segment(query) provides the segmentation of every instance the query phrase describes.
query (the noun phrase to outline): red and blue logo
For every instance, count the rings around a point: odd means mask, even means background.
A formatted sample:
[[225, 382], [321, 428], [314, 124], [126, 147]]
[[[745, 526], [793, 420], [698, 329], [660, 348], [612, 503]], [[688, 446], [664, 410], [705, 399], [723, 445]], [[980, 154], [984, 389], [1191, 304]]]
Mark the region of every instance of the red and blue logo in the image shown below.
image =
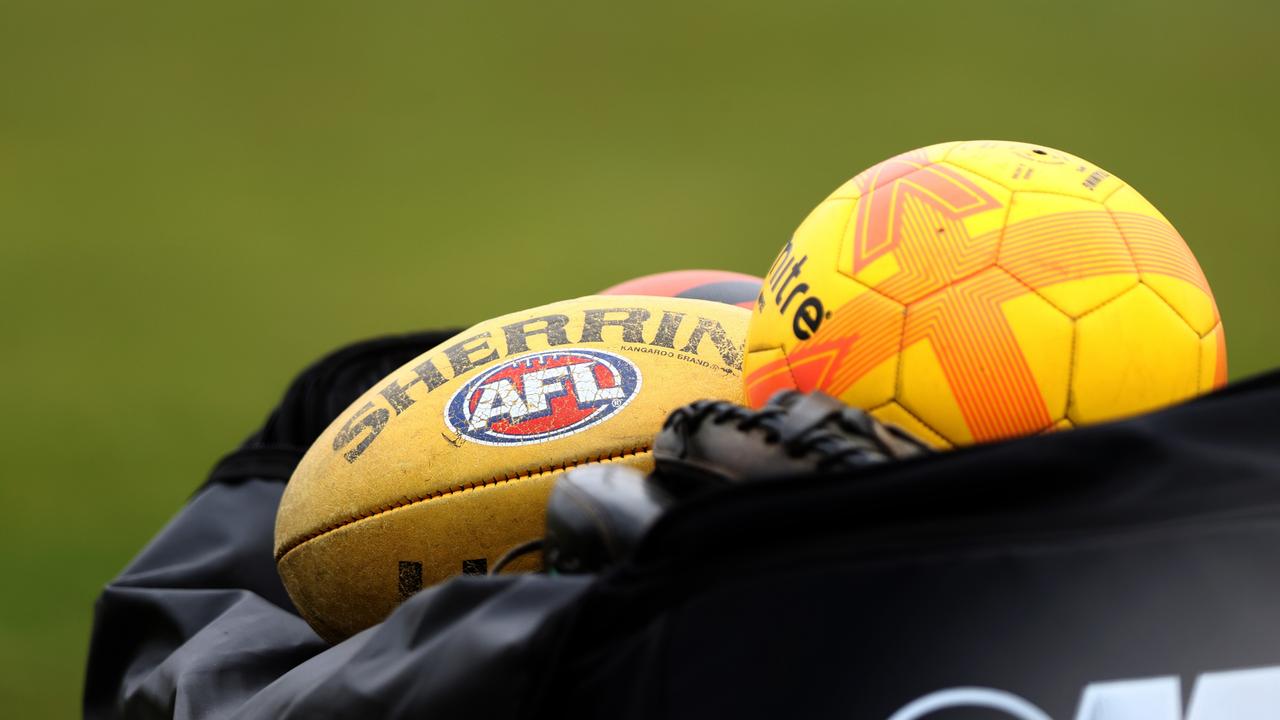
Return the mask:
[[624, 357], [600, 350], [572, 348], [528, 353], [499, 364], [470, 380], [452, 396], [445, 409], [445, 422], [457, 435], [481, 444], [499, 446], [535, 444], [569, 436], [606, 420], [621, 411], [639, 392], [642, 382], [638, 368]]

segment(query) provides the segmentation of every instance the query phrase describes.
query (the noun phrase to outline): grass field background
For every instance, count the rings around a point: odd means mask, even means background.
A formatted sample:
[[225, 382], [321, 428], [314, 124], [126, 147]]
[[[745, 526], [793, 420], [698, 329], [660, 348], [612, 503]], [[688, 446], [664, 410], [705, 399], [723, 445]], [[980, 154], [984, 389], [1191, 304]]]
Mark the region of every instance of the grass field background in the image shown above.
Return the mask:
[[93, 598], [189, 496], [214, 461], [258, 425], [296, 371], [334, 346], [377, 334], [470, 323], [514, 309], [587, 293], [633, 275], [673, 268], [716, 267], [760, 274], [810, 207], [856, 171], [897, 152], [947, 139], [1028, 139], [1083, 155], [1132, 183], [1172, 219], [1201, 260], [1225, 316], [1232, 375], [1237, 379], [1280, 364], [1275, 315], [1280, 302], [1277, 6], [1273, 3], [1086, 1], [1070, 3], [663, 2], [589, 7], [574, 3], [125, 2], [6, 0], [0, 6], [0, 299], [4, 522], [0, 524], [0, 705], [8, 717], [66, 717], [77, 713]]

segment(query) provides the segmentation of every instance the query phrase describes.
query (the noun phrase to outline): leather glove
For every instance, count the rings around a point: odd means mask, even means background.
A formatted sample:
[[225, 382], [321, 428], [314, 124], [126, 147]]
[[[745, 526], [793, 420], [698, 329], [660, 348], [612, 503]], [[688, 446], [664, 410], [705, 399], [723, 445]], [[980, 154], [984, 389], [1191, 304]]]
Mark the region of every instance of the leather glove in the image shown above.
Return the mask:
[[668, 418], [654, 444], [655, 472], [647, 477], [632, 468], [616, 465], [591, 465], [573, 470], [557, 480], [548, 502], [546, 538], [540, 545], [547, 570], [562, 573], [595, 572], [614, 564], [629, 554], [658, 516], [674, 501], [727, 485], [779, 476], [854, 469], [931, 453], [931, 448], [898, 428], [882, 424], [864, 412], [821, 393], [787, 391], [775, 395], [764, 408], [755, 411], [723, 401], [699, 401], [675, 410]]
[[762, 408], [754, 411], [725, 401], [699, 401], [675, 410], [669, 417], [654, 443], [655, 479], [675, 497], [684, 497], [723, 485], [781, 476], [854, 469], [931, 453], [933, 449], [901, 429], [881, 423], [864, 412], [820, 392], [781, 391]]

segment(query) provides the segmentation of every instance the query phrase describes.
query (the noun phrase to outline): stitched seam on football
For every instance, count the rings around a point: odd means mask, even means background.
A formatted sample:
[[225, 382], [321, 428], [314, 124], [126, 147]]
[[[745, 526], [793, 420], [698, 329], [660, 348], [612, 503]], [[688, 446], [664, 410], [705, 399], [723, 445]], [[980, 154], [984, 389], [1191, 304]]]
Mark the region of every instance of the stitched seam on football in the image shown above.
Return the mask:
[[384, 505], [363, 513], [329, 525], [285, 543], [275, 554], [275, 559], [278, 563], [285, 555], [312, 540], [357, 522], [376, 517], [403, 508], [482, 488], [531, 479], [593, 463], [607, 463], [620, 461], [652, 452], [652, 446], [645, 445], [619, 452], [567, 462], [525, 471], [512, 475], [495, 476], [487, 480], [469, 483], [419, 496], [407, 496], [396, 502]]

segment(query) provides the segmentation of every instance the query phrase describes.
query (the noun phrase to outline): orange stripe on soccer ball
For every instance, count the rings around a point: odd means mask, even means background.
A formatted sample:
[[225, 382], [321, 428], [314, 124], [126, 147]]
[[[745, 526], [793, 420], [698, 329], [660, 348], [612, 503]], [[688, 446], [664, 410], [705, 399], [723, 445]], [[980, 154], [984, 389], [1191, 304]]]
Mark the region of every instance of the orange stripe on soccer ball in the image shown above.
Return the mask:
[[1113, 213], [1115, 222], [1127, 242], [1139, 272], [1170, 276], [1180, 279], [1195, 286], [1212, 299], [1212, 293], [1201, 268], [1183, 239], [1172, 226], [1158, 219], [1135, 213]]
[[853, 243], [853, 272], [857, 273], [876, 259], [898, 248], [903, 238], [903, 216], [904, 206], [910, 198], [917, 198], [941, 211], [946, 217], [957, 220], [972, 214], [1001, 207], [1000, 203], [963, 175], [943, 165], [929, 164], [922, 156], [909, 154], [885, 160], [860, 177], [863, 194], [857, 202]]
[[794, 380], [786, 356], [758, 367], [744, 379], [744, 393], [748, 404], [754, 407], [761, 407], [779, 390], [798, 388], [812, 389], [812, 386], [803, 386]]
[[1100, 210], [1060, 213], [1031, 219], [1006, 227], [998, 264], [1035, 290], [1061, 282], [1109, 274], [1136, 273], [1135, 264], [1121, 234], [1108, 212]]
[[[838, 395], [881, 363], [897, 354], [902, 349], [904, 314], [902, 307], [873, 292], [863, 294], [838, 310], [822, 327], [822, 335], [832, 337], [856, 335], [858, 342], [843, 347], [840, 355], [831, 358], [833, 367], [824, 386], [830, 393]], [[794, 363], [803, 363], [809, 355], [806, 348], [798, 348], [789, 355]], [[828, 327], [833, 328], [828, 336]]]
[[913, 305], [907, 317], [903, 340], [903, 348], [925, 340], [930, 343], [973, 438], [980, 440], [1015, 436], [1043, 430], [1052, 424], [1041, 393], [1012, 330], [1001, 311], [1003, 302], [1030, 292], [1027, 287], [999, 268], [992, 268], [974, 277], [956, 284]]
[[[776, 392], [782, 389], [828, 387], [829, 373], [833, 368], [842, 369], [848, 366], [845, 362], [849, 349], [856, 345], [865, 346], [856, 342], [862, 338], [858, 335], [838, 335], [836, 339], [820, 343], [811, 343], [803, 357], [783, 357], [765, 364], [758, 368], [746, 379], [745, 392], [748, 402], [754, 406], [761, 406]], [[894, 345], [898, 344], [895, 336]]]

